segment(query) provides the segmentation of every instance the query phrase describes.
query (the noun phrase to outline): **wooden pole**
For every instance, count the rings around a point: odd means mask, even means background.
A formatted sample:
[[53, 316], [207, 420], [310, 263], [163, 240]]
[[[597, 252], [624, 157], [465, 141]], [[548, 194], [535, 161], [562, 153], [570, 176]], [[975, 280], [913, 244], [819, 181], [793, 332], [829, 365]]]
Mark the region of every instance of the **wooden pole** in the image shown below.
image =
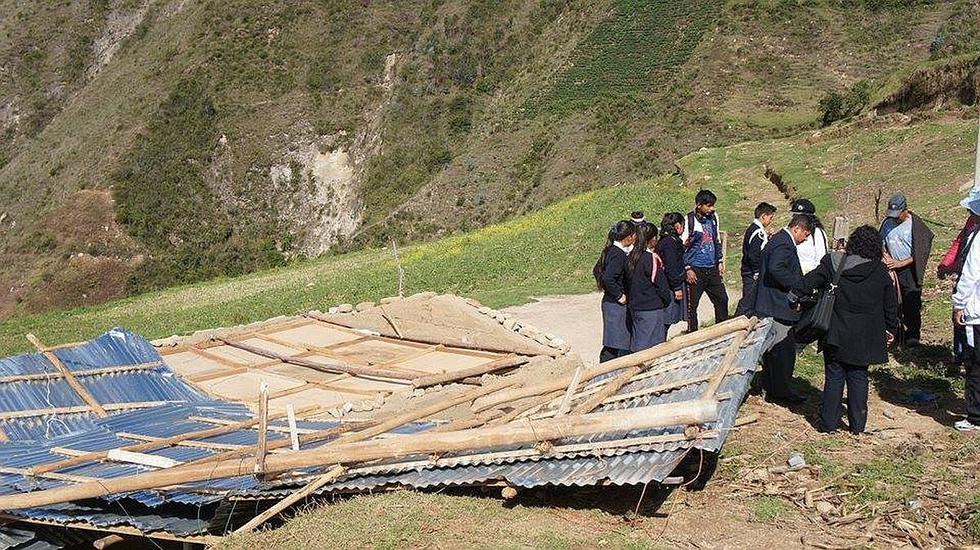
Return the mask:
[[296, 418], [293, 406], [290, 402], [286, 407], [288, 421], [290, 440], [292, 449], [295, 451], [299, 450], [299, 439]]
[[[134, 452], [147, 452], [175, 445], [185, 441], [203, 439], [226, 434], [243, 429], [248, 429], [256, 425], [260, 419], [254, 418], [217, 427], [183, 434], [150, 442], [122, 447], [119, 449]], [[88, 453], [57, 462], [40, 465], [30, 469], [31, 474], [41, 474], [55, 471], [103, 459], [107, 457], [107, 450]], [[317, 410], [320, 406], [314, 405], [300, 409], [301, 414]], [[275, 415], [274, 419], [280, 419], [282, 415]]]
[[591, 412], [602, 403], [607, 398], [611, 396], [617, 392], [635, 376], [641, 372], [641, 367], [630, 367], [624, 372], [606, 383], [601, 390], [596, 393], [586, 401], [582, 403], [574, 409], [573, 414], [585, 414]]
[[707, 387], [702, 397], [714, 397], [719, 387], [737, 359], [742, 346], [757, 321], [754, 317], [750, 320], [752, 323], [752, 327], [737, 335], [731, 343], [720, 365], [711, 378]]
[[[694, 332], [680, 336], [666, 342], [645, 350], [605, 362], [589, 369], [583, 375], [582, 380], [586, 382], [598, 376], [627, 367], [647, 364], [675, 352], [681, 351], [688, 347], [726, 336], [738, 330], [745, 330], [751, 326], [750, 320], [742, 316]], [[536, 385], [521, 387], [489, 396], [474, 405], [474, 412], [479, 412], [510, 401], [563, 389], [567, 387], [574, 373], [567, 373]]]
[[322, 487], [336, 480], [346, 472], [346, 468], [341, 466], [337, 466], [326, 473], [315, 478], [304, 487], [280, 501], [251, 520], [237, 529], [232, 533], [236, 534], [247, 533], [260, 526], [295, 503], [309, 496]]
[[[511, 445], [521, 445], [572, 437], [701, 424], [718, 420], [718, 403], [711, 399], [683, 402], [534, 421], [527, 419], [502, 426], [441, 433], [422, 433], [381, 439], [327, 445], [319, 448], [267, 456], [266, 468], [269, 473], [334, 464], [347, 465], [382, 459], [395, 459], [407, 456], [469, 451]], [[11, 510], [42, 506], [195, 482], [253, 474], [256, 460], [247, 458], [204, 464], [188, 464], [169, 469], [127, 477], [99, 480], [30, 493], [0, 496], [0, 510]], [[598, 448], [602, 442], [592, 442]]]
[[98, 401], [92, 395], [75, 377], [55, 353], [47, 349], [39, 339], [35, 335], [28, 333], [26, 337], [43, 355], [56, 369], [69, 385], [82, 399], [91, 409], [93, 413], [102, 418], [108, 417], [108, 413]]
[[563, 398], [559, 405], [556, 416], [561, 416], [567, 414], [571, 408], [572, 399], [580, 383], [584, 367], [580, 365], [580, 366], [576, 368], [571, 381], [566, 390]]
[[256, 448], [256, 456], [255, 473], [261, 475], [265, 473], [265, 460], [267, 451], [268, 417], [269, 385], [263, 381], [260, 387], [259, 404], [258, 402], [259, 415], [258, 436]]
[[[462, 341], [462, 339], [442, 338], [431, 335], [410, 334], [405, 339], [415, 342], [433, 344], [439, 344], [450, 347], [498, 353], [511, 353], [518, 352], [530, 355], [540, 355], [557, 356], [563, 353], [559, 350], [553, 349], [535, 342], [533, 344], [535, 350], [540, 347], [540, 351], [531, 351], [526, 352], [515, 350], [513, 346], [486, 344], [477, 345]], [[307, 313], [303, 316], [325, 323], [349, 329], [355, 329], [359, 328], [351, 321], [339, 318], [329, 317], [313, 313]], [[392, 333], [389, 338], [398, 336]], [[533, 345], [529, 340], [529, 346]]]
[[415, 376], [411, 374], [339, 363], [325, 363], [304, 358], [283, 356], [277, 353], [255, 346], [231, 340], [215, 338], [227, 345], [257, 355], [289, 364], [305, 367], [322, 372], [346, 374], [362, 377], [401, 380], [412, 380]]
[[454, 370], [449, 372], [430, 375], [417, 378], [412, 381], [412, 385], [416, 388], [423, 388], [457, 381], [472, 377], [477, 377], [504, 369], [521, 365], [526, 363], [531, 359], [527, 356], [512, 354], [508, 355], [482, 365], [461, 369]]

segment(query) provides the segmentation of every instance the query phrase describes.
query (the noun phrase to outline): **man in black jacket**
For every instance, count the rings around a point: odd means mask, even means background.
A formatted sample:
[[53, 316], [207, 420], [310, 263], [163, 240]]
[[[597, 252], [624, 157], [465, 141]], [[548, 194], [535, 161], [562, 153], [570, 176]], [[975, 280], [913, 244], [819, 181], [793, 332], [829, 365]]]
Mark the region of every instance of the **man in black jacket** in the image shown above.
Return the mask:
[[796, 214], [788, 226], [771, 237], [762, 254], [755, 305], [756, 314], [760, 317], [769, 317], [774, 320], [773, 327], [763, 346], [765, 350], [762, 359], [762, 384], [768, 400], [789, 403], [799, 403], [806, 399], [792, 392], [791, 385], [796, 356], [795, 341], [793, 325], [799, 318], [799, 313], [790, 303], [788, 295], [791, 290], [797, 290], [802, 287], [803, 275], [796, 249], [797, 245], [807, 239], [813, 231], [813, 219], [804, 214]]
[[754, 306], [757, 282], [761, 263], [762, 252], [769, 239], [767, 228], [771, 224], [777, 209], [773, 205], [763, 201], [755, 207], [753, 223], [747, 228], [743, 237], [741, 266], [742, 294], [736, 309], [736, 315], [743, 315], [750, 316], [754, 315]]

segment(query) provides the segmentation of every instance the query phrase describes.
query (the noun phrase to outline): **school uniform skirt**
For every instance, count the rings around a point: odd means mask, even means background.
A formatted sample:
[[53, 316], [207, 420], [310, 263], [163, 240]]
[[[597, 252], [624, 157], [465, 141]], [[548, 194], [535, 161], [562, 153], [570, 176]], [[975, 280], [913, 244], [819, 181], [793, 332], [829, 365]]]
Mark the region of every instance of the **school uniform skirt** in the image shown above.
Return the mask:
[[650, 348], [666, 341], [667, 329], [667, 325], [665, 322], [667, 308], [644, 311], [634, 311], [631, 313], [632, 321], [632, 335], [630, 351], [634, 352]]
[[601, 305], [603, 324], [603, 337], [602, 342], [603, 346], [623, 350], [629, 350], [631, 342], [630, 334], [628, 325], [629, 321], [629, 313], [626, 305], [611, 302], [603, 301]]
[[686, 282], [682, 288], [682, 300], [672, 300], [669, 305], [665, 308], [664, 323], [667, 325], [672, 325], [679, 322], [687, 322], [687, 300], [688, 292]]

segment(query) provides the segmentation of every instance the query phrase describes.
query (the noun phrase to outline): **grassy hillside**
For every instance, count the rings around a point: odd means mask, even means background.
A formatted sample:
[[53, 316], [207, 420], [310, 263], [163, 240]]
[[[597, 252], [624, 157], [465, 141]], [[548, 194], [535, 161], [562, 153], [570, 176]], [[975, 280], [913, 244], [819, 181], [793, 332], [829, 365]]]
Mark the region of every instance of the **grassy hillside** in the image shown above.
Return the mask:
[[[595, 191], [564, 200], [538, 212], [497, 225], [426, 244], [413, 245], [398, 250], [405, 273], [405, 293], [424, 291], [454, 292], [474, 297], [492, 306], [523, 303], [535, 295], [586, 292], [594, 288], [591, 269], [611, 224], [639, 207], [651, 213], [688, 208], [694, 194], [669, 178]], [[16, 317], [0, 324], [0, 356], [30, 348], [23, 335], [32, 331], [47, 342], [63, 342], [89, 338], [113, 326], [123, 326], [153, 338], [200, 329], [244, 323], [315, 308], [324, 309], [342, 302], [355, 303], [397, 294], [397, 265], [389, 249], [369, 249], [244, 276], [165, 290], [97, 306]]]
[[[253, 0], [45, 0], [38, 3], [1, 3], [7, 16], [0, 27], [0, 191], [6, 196], [0, 215], [0, 315], [38, 311], [56, 305], [94, 304], [113, 296], [276, 265], [334, 248], [433, 238], [467, 230], [526, 213], [576, 193], [640, 179], [669, 170], [675, 159], [698, 148], [799, 131], [817, 124], [823, 95], [927, 61], [976, 50], [978, 9], [974, 2], [842, 1], [691, 2], [511, 0], [493, 3], [466, 0], [385, 2]], [[102, 192], [96, 234], [56, 221], [62, 211], [93, 200], [90, 191]]]

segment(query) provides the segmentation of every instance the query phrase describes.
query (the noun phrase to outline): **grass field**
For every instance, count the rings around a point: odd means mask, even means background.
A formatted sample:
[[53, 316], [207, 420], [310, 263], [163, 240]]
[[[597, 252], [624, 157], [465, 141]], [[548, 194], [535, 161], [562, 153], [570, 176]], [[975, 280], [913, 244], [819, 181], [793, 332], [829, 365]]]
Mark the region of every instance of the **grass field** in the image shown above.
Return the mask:
[[[689, 208], [693, 195], [673, 178], [662, 178], [578, 195], [530, 215], [443, 240], [401, 248], [399, 252], [405, 275], [405, 294], [423, 291], [451, 292], [474, 297], [493, 307], [521, 303], [536, 295], [587, 292], [595, 287], [590, 272], [610, 225], [638, 208], [654, 213]], [[397, 264], [390, 249], [372, 249], [334, 256], [231, 279], [223, 279], [150, 293], [97, 306], [11, 318], [0, 325], [0, 355], [30, 349], [23, 335], [32, 331], [47, 342], [55, 343], [87, 339], [111, 327], [122, 326], [153, 338], [211, 327], [239, 324], [309, 309], [323, 309], [339, 303], [355, 303], [397, 294]]]

